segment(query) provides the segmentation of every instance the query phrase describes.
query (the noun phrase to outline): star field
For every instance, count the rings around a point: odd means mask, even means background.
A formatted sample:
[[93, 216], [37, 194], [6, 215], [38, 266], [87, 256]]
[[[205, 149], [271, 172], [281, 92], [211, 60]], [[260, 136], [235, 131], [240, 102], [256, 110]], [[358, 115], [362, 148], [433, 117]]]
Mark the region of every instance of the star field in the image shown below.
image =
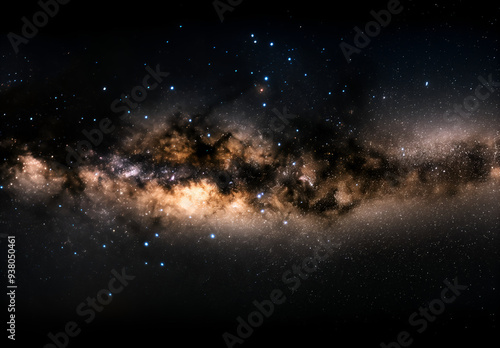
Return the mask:
[[[468, 286], [421, 335], [412, 331], [413, 347], [442, 346], [454, 341], [469, 345], [485, 343], [498, 326], [498, 248], [500, 180], [500, 140], [497, 6], [461, 2], [454, 4], [425, 4], [401, 1], [402, 10], [366, 46], [346, 60], [339, 44], [355, 45], [356, 26], [361, 28], [374, 17], [369, 12], [388, 8], [388, 2], [334, 5], [335, 12], [326, 4], [270, 4], [243, 2], [220, 18], [211, 2], [169, 4], [163, 13], [159, 3], [146, 1], [133, 7], [113, 3], [111, 11], [92, 1], [86, 5], [70, 2], [16, 53], [6, 36], [0, 43], [0, 233], [16, 235], [18, 278], [18, 342], [41, 347], [50, 343], [49, 332], [58, 333], [73, 319], [83, 331], [69, 340], [68, 347], [88, 346], [173, 344], [227, 346], [223, 333], [237, 335], [238, 317], [247, 320], [257, 301], [268, 299], [273, 289], [281, 289], [285, 298], [241, 346], [317, 345], [327, 340], [332, 345], [377, 347], [396, 340], [399, 332], [409, 329], [408, 316], [439, 296], [445, 278]], [[108, 284], [113, 270], [135, 276], [119, 293], [108, 287], [101, 294], [110, 302], [86, 325], [76, 309]], [[333, 253], [307, 276], [295, 270], [320, 245], [331, 245]], [[2, 33], [21, 32], [21, 18], [39, 10], [35, 5], [14, 7]], [[290, 291], [283, 275], [290, 269], [301, 286]], [[7, 250], [1, 237], [0, 250]]]

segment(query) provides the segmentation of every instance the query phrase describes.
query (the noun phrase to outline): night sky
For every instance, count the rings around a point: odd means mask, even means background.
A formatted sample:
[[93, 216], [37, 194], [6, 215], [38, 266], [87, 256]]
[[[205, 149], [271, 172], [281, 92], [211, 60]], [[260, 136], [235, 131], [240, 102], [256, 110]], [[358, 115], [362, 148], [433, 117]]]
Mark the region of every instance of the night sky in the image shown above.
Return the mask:
[[152, 346], [219, 347], [404, 347], [483, 346], [491, 339], [498, 345], [500, 189], [500, 125], [499, 4], [468, 1], [442, 2], [392, 1], [339, 3], [329, 2], [200, 1], [177, 3], [146, 1], [134, 3], [85, 1], [25, 0], [2, 10], [0, 51], [0, 269], [3, 291], [8, 292], [8, 236], [15, 236], [15, 341], [9, 338], [9, 295], [2, 301], [2, 340], [10, 347], [148, 347]]

